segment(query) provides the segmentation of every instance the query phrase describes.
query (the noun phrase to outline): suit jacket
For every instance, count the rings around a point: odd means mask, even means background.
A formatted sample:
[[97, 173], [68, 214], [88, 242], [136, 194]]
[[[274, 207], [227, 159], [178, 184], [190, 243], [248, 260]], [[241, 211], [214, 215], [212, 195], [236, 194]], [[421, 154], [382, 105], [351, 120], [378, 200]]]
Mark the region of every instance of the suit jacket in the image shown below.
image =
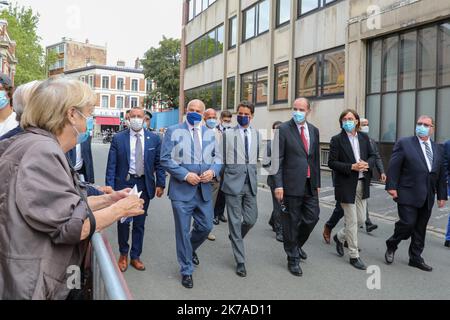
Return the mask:
[[370, 143], [373, 150], [376, 155], [376, 158], [375, 165], [380, 175], [383, 174], [385, 174], [385, 170], [384, 166], [383, 161], [380, 154], [377, 143], [374, 139], [370, 138]]
[[226, 194], [231, 195], [238, 195], [243, 190], [248, 173], [252, 194], [256, 196], [258, 187], [257, 172], [257, 166], [259, 155], [259, 150], [260, 138], [259, 134], [255, 129], [251, 128], [251, 140], [249, 154], [249, 164], [246, 164], [245, 153], [245, 144], [240, 131], [239, 126], [235, 127], [236, 128], [226, 130], [224, 134], [220, 149], [223, 155], [222, 158], [224, 162], [223, 179], [221, 191]]
[[11, 130], [4, 135], [0, 137], [0, 141], [8, 139], [13, 137], [17, 135], [18, 134], [22, 133], [24, 130], [19, 126]]
[[[348, 204], [354, 204], [356, 199], [356, 191], [359, 180], [359, 172], [353, 171], [351, 166], [359, 161], [355, 158], [352, 147], [347, 133], [343, 130], [340, 134], [333, 137], [331, 141], [328, 167], [333, 170], [336, 201]], [[368, 172], [365, 172], [363, 180], [364, 184], [363, 193], [363, 199], [368, 199], [370, 196], [370, 187], [371, 171], [375, 167], [376, 155], [371, 146], [369, 137], [367, 134], [359, 132], [358, 134], [358, 138], [360, 149], [360, 159], [368, 163], [370, 168]]]
[[[114, 137], [110, 148], [106, 173], [106, 185], [111, 187], [115, 190], [121, 190], [127, 187], [126, 180], [130, 170], [130, 157], [131, 152], [130, 139], [130, 131], [129, 129], [116, 134]], [[157, 135], [145, 129], [144, 159], [145, 182], [149, 199], [153, 199], [156, 191], [156, 187], [165, 188], [165, 172], [160, 162], [161, 141]]]
[[319, 130], [311, 124], [307, 123], [310, 139], [309, 148], [308, 152], [306, 151], [297, 125], [293, 119], [281, 125], [275, 137], [275, 142], [272, 147], [278, 148], [279, 152], [273, 152], [272, 161], [273, 165], [280, 167], [275, 175], [275, 188], [283, 188], [285, 195], [301, 197], [305, 195], [305, 187], [307, 179], [308, 165], [311, 171], [311, 178], [310, 178], [313, 194], [317, 194], [317, 189], [321, 187], [320, 152], [320, 143]]
[[428, 198], [428, 205], [430, 210], [434, 204], [435, 195], [437, 194], [439, 200], [447, 200], [447, 189], [446, 172], [443, 147], [431, 141], [433, 152], [433, 158], [432, 171], [429, 170], [417, 136], [400, 139], [394, 147], [388, 170], [386, 190], [397, 190], [398, 196], [397, 203], [401, 205], [406, 205], [418, 208], [423, 207]]
[[450, 192], [450, 140], [446, 142], [444, 146], [445, 154], [445, 166], [447, 175], [448, 187], [448, 188]]
[[[81, 153], [83, 160], [86, 173], [85, 177], [84, 177], [86, 182], [91, 183], [95, 183], [93, 160], [92, 154], [91, 145], [92, 138], [90, 137], [87, 141], [81, 144]], [[76, 166], [76, 148], [74, 148], [67, 153], [68, 158], [71, 162], [72, 166]]]
[[169, 190], [169, 198], [174, 201], [182, 201], [184, 202], [191, 201], [195, 196], [199, 187], [201, 191], [204, 202], [212, 200], [212, 183], [201, 184], [197, 186], [193, 186], [184, 180], [189, 173], [195, 173], [200, 175], [209, 170], [213, 170], [216, 177], [220, 176], [221, 167], [220, 155], [216, 153], [216, 142], [214, 130], [209, 130], [205, 127], [202, 127], [202, 140], [203, 158], [201, 163], [195, 163], [194, 154], [194, 143], [187, 122], [170, 127], [165, 134], [162, 146], [161, 157], [161, 165], [171, 176]]

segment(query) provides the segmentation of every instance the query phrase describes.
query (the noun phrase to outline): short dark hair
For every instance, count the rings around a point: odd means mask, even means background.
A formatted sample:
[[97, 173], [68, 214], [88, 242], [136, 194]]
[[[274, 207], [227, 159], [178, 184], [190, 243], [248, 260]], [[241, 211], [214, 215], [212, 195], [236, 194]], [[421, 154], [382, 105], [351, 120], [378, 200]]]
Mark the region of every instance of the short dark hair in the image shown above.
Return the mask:
[[342, 121], [345, 116], [350, 113], [352, 113], [355, 117], [358, 122], [358, 124], [356, 126], [356, 130], [358, 131], [360, 127], [360, 117], [357, 111], [352, 109], [345, 109], [341, 114], [339, 120], [340, 126], [342, 129]]
[[251, 102], [244, 100], [245, 101], [241, 101], [238, 105], [237, 111], [238, 109], [238, 112], [241, 107], [250, 109], [252, 115], [253, 115], [255, 111], [255, 107]]
[[151, 112], [147, 111], [145, 112], [145, 116], [148, 116], [151, 120], [152, 118], [153, 117]]
[[276, 130], [274, 129], [282, 124], [282, 122], [281, 121], [277, 121], [273, 123], [272, 129]]
[[233, 116], [231, 112], [229, 111], [224, 111], [221, 113], [221, 117], [220, 117], [221, 119], [228, 118], [232, 118]]

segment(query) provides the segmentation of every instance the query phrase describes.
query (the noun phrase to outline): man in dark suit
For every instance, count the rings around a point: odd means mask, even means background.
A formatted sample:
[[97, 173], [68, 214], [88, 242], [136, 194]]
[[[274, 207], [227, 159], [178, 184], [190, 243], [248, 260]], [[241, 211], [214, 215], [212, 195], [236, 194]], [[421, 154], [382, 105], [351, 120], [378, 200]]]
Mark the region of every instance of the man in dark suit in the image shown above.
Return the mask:
[[[450, 196], [450, 140], [446, 142], [444, 147], [445, 149], [446, 168], [447, 172], [448, 186], [448, 193]], [[444, 246], [450, 248], [450, 215], [449, 217], [446, 236]]]
[[137, 108], [133, 108], [130, 113], [130, 128], [115, 135], [110, 148], [106, 173], [106, 185], [111, 187], [115, 190], [122, 190], [126, 188], [132, 188], [136, 185], [139, 192], [142, 192], [141, 198], [145, 200], [145, 204], [144, 209], [146, 214], [138, 217], [133, 218], [132, 243], [131, 251], [128, 243], [130, 230], [130, 219], [124, 222], [118, 221], [118, 234], [120, 254], [119, 267], [122, 272], [126, 271], [128, 267], [128, 256], [130, 252], [131, 264], [136, 270], [145, 271], [145, 266], [140, 259], [142, 253], [145, 227], [145, 222], [150, 201], [156, 195], [159, 199], [164, 194], [165, 182], [165, 172], [160, 163], [160, 157], [161, 141], [158, 136], [143, 128], [145, 114], [143, 109]]
[[74, 168], [80, 175], [81, 180], [91, 184], [95, 183], [94, 170], [92, 152], [91, 147], [92, 137], [89, 137], [89, 139], [83, 143], [78, 145], [73, 149], [67, 153], [68, 158], [70, 159], [71, 163]]
[[279, 170], [274, 177], [275, 187], [275, 198], [286, 206], [287, 212], [282, 213], [281, 219], [283, 232], [284, 248], [288, 258], [288, 269], [294, 276], [302, 276], [303, 272], [300, 266], [300, 259], [307, 259], [307, 255], [302, 248], [319, 220], [320, 209], [319, 204], [319, 192], [321, 185], [320, 156], [320, 143], [319, 130], [314, 126], [306, 121], [311, 109], [310, 102], [304, 98], [299, 98], [293, 104], [293, 119], [281, 125], [275, 137], [272, 153], [272, 165], [278, 166]]
[[437, 195], [439, 209], [443, 208], [448, 198], [447, 192], [446, 169], [444, 163], [444, 149], [431, 140], [434, 130], [434, 122], [431, 116], [422, 116], [417, 120], [416, 131], [416, 136], [401, 139], [395, 145], [389, 166], [386, 190], [397, 204], [400, 221], [396, 223], [394, 235], [386, 241], [387, 251], [385, 257], [388, 264], [393, 264], [395, 253], [401, 241], [411, 238], [411, 244], [409, 250], [409, 266], [418, 268], [424, 271], [432, 272], [432, 268], [425, 263], [422, 254], [424, 249], [427, 227]]
[[334, 136], [331, 141], [329, 159], [329, 167], [333, 170], [336, 202], [339, 202], [344, 210], [345, 226], [334, 238], [338, 255], [344, 257], [344, 242], [347, 240], [350, 258], [350, 264], [356, 268], [362, 270], [366, 270], [366, 266], [359, 257], [358, 237], [358, 229], [364, 225], [367, 208], [367, 200], [370, 196], [370, 183], [371, 175], [370, 171], [375, 167], [376, 155], [371, 146], [369, 137], [366, 133], [359, 132], [360, 122], [360, 117], [356, 111], [348, 109], [341, 114], [339, 121], [342, 131], [339, 135]]

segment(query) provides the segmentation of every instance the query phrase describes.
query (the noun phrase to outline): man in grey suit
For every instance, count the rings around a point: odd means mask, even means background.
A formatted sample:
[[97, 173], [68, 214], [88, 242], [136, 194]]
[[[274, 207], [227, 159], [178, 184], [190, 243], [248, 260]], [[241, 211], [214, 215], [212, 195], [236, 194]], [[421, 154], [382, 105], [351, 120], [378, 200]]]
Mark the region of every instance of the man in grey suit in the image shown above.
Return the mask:
[[247, 272], [245, 266], [245, 253], [243, 240], [248, 233], [256, 223], [258, 217], [257, 198], [257, 165], [259, 150], [259, 145], [260, 137], [256, 130], [249, 126], [253, 118], [255, 109], [253, 105], [246, 101], [242, 101], [238, 107], [238, 126], [225, 132], [224, 137], [221, 144], [222, 148], [224, 165], [224, 172], [222, 190], [225, 194], [228, 216], [230, 234], [230, 238], [234, 255], [237, 265], [236, 274], [241, 277], [247, 277]]

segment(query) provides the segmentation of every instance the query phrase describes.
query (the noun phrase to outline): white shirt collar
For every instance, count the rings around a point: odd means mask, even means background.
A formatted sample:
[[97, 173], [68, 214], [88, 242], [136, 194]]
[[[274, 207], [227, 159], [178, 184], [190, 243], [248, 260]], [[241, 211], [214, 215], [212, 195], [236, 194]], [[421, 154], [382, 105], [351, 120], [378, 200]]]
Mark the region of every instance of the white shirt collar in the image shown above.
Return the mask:
[[137, 133], [138, 135], [139, 133], [142, 138], [144, 135], [144, 129], [139, 130], [141, 131], [135, 132], [134, 130], [130, 129], [131, 135], [134, 137], [136, 137]]

